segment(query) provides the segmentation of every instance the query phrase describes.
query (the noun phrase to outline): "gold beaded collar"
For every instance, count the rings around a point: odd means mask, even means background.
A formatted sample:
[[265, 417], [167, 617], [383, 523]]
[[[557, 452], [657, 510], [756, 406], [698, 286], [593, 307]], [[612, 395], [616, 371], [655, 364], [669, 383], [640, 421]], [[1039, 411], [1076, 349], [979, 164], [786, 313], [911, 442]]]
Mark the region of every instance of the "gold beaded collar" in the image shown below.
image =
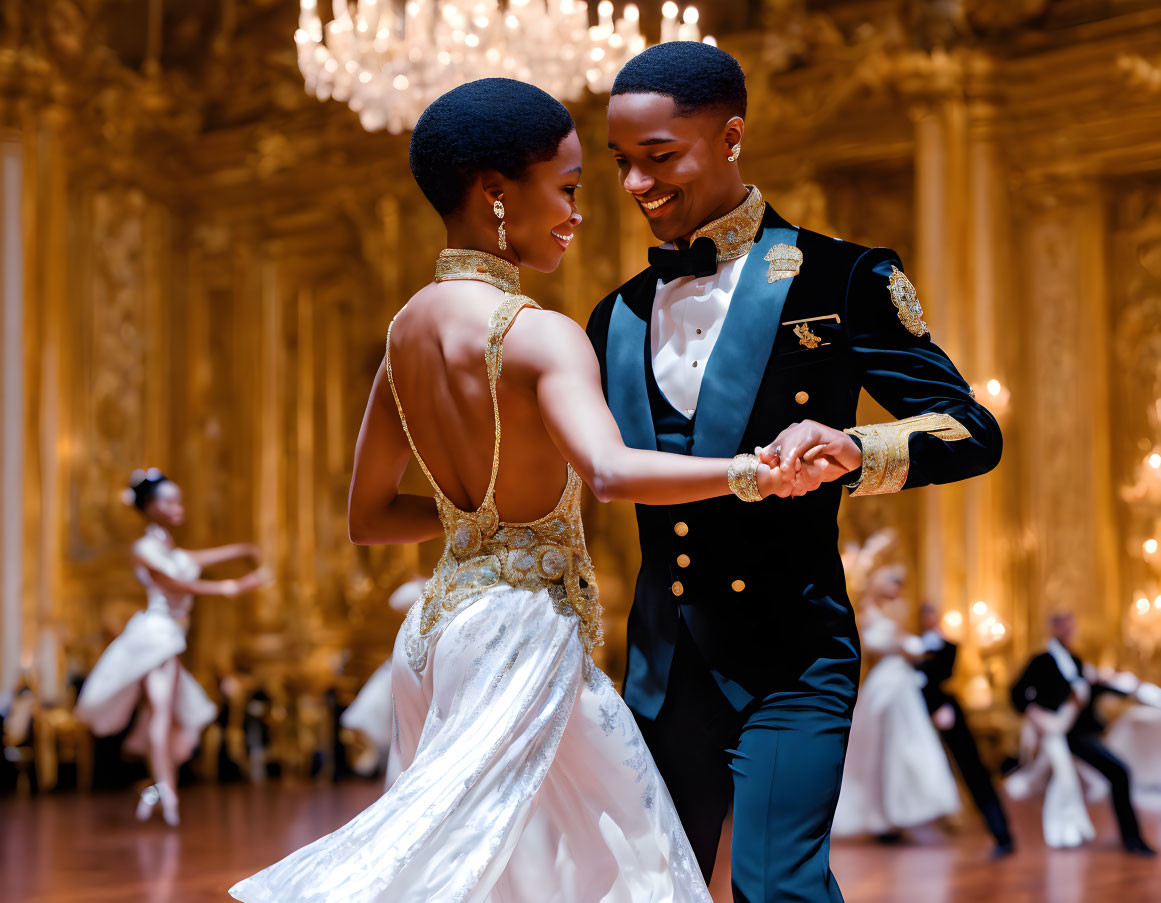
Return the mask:
[[721, 263], [739, 258], [748, 253], [752, 246], [765, 212], [765, 202], [757, 186], [748, 186], [749, 193], [743, 203], [728, 213], [701, 227], [691, 235], [690, 244], [702, 237], [709, 237], [714, 243], [717, 250], [717, 262]]
[[440, 251], [436, 265], [434, 282], [438, 283], [451, 280], [464, 279], [482, 281], [511, 294], [521, 294], [518, 266], [489, 253], [480, 251], [448, 248]]

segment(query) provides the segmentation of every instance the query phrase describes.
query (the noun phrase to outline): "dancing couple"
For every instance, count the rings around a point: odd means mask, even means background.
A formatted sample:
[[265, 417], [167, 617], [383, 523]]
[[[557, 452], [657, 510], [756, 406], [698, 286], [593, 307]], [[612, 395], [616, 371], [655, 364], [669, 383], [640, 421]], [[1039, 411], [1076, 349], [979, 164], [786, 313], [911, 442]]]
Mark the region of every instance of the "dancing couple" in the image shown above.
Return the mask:
[[[521, 293], [519, 268], [554, 272], [578, 228], [581, 144], [566, 108], [533, 86], [498, 78], [468, 83], [439, 98], [420, 118], [410, 144], [411, 171], [448, 230], [432, 281], [408, 301], [391, 325], [358, 440], [349, 509], [350, 534], [356, 543], [408, 543], [446, 536], [443, 558], [400, 630], [392, 663], [395, 725], [392, 753], [404, 770], [388, 792], [351, 822], [231, 889], [242, 901], [429, 901], [594, 903], [710, 900], [706, 886], [727, 808], [733, 807], [732, 883], [735, 901], [841, 901], [829, 864], [829, 836], [859, 675], [859, 644], [835, 540], [841, 487], [861, 496], [965, 478], [994, 467], [1001, 451], [998, 427], [927, 332], [921, 309], [894, 253], [836, 241], [786, 223], [739, 174], [747, 92], [736, 60], [708, 45], [680, 42], [653, 47], [631, 60], [616, 78], [608, 111], [608, 141], [620, 178], [663, 245], [650, 251], [650, 267], [596, 305], [587, 331]], [[601, 639], [601, 614], [580, 518], [582, 481], [598, 498], [636, 501], [643, 561], [628, 629], [629, 653], [623, 700], [589, 656]], [[864, 386], [902, 421], [854, 428], [856, 402]], [[411, 455], [432, 483], [434, 498], [398, 494]]]

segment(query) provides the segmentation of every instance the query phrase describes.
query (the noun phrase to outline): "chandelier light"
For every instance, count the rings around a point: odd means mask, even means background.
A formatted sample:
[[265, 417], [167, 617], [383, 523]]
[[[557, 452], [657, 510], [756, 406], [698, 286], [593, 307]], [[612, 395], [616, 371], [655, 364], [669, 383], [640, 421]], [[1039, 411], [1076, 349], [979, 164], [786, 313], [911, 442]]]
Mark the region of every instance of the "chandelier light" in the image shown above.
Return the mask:
[[[487, 77], [506, 77], [532, 83], [562, 101], [577, 100], [587, 88], [595, 93], [607, 92], [623, 63], [647, 47], [637, 6], [628, 2], [616, 20], [614, 2], [602, 0], [597, 7], [597, 24], [591, 26], [587, 3], [571, 0], [331, 0], [333, 18], [324, 25], [315, 0], [300, 0], [299, 26], [295, 34], [299, 63], [307, 92], [322, 100], [334, 99], [348, 104], [368, 131], [388, 130], [396, 134], [413, 128], [423, 110], [440, 95], [465, 82]], [[671, 0], [662, 6], [661, 41], [701, 40], [696, 6], [687, 6], [683, 11]]]

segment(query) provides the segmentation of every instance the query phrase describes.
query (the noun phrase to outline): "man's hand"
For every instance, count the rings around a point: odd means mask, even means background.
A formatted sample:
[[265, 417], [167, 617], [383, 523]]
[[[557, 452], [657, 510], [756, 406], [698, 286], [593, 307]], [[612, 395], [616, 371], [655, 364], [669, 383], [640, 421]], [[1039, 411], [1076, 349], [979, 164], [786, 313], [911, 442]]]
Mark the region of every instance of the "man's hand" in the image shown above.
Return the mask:
[[843, 432], [812, 421], [808, 420], [788, 426], [767, 448], [755, 450], [764, 464], [780, 469], [790, 483], [790, 496], [800, 496], [816, 489], [824, 483], [836, 480], [861, 466], [861, 451], [850, 436]]

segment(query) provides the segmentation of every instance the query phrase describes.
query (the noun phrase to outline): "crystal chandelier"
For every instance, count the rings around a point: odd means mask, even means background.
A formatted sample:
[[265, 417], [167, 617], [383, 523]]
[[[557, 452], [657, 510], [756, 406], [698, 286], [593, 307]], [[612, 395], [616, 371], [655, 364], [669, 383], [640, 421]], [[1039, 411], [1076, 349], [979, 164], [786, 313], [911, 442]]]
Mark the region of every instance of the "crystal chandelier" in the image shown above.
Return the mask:
[[[387, 129], [395, 134], [413, 128], [423, 110], [440, 95], [464, 82], [487, 77], [506, 77], [531, 82], [562, 101], [577, 100], [586, 87], [598, 94], [608, 91], [621, 66], [648, 45], [639, 27], [639, 8], [626, 3], [620, 18], [614, 20], [614, 3], [604, 0], [597, 7], [597, 24], [590, 26], [587, 3], [573, 0], [332, 0], [333, 19], [324, 25], [318, 11], [318, 0], [300, 0], [299, 27], [294, 35], [306, 90], [322, 100], [333, 99], [347, 103], [368, 131]], [[661, 41], [701, 39], [696, 6], [687, 6], [679, 19], [679, 6], [671, 0], [662, 7]]]

